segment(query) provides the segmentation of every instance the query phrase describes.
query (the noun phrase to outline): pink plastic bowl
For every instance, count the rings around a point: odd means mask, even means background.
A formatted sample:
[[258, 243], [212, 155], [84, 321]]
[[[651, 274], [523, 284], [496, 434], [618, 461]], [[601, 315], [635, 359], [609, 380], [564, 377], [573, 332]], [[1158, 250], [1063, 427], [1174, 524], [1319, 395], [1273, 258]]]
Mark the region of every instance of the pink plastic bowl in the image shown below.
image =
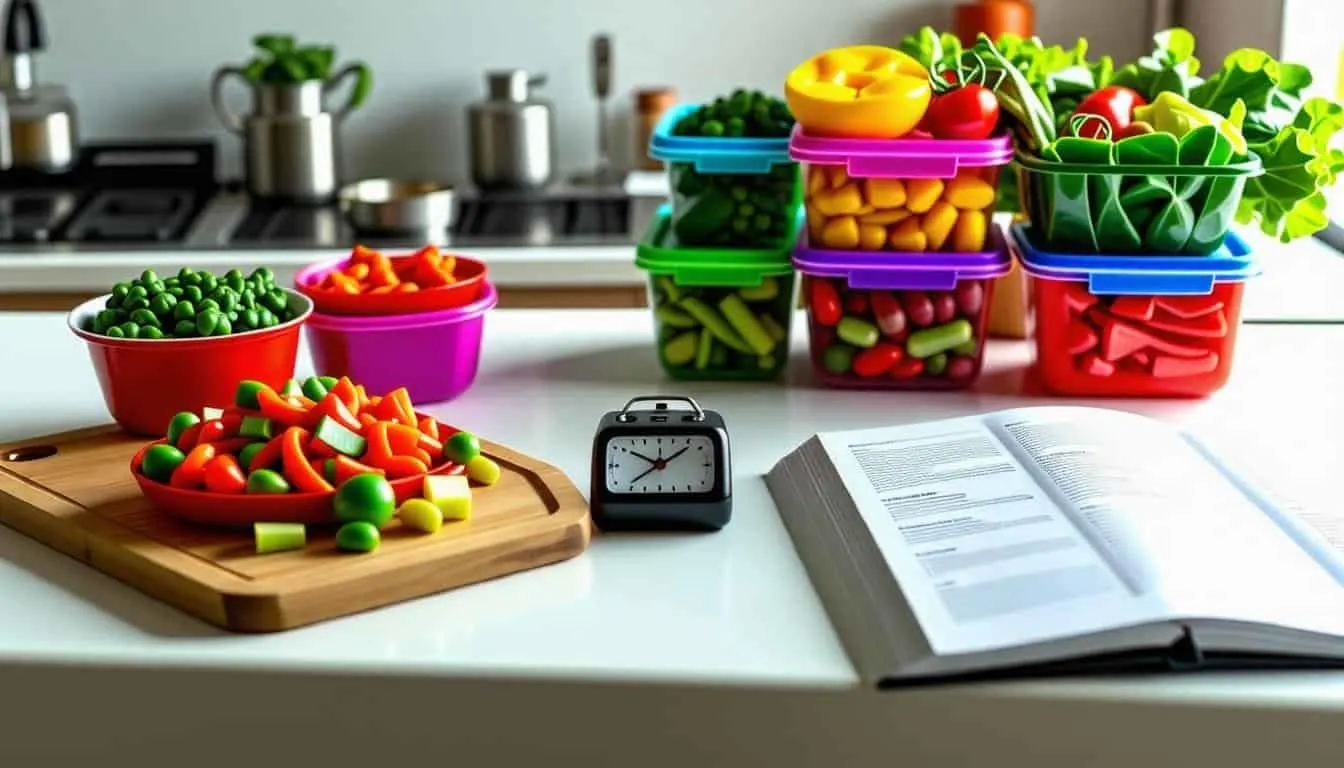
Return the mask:
[[467, 390], [474, 380], [478, 369], [485, 314], [498, 303], [495, 286], [486, 281], [479, 299], [465, 306], [425, 313], [381, 316], [335, 316], [314, 312], [303, 327], [318, 375], [345, 376], [364, 385], [371, 392], [386, 392], [404, 386], [415, 403], [433, 403], [454, 399]]

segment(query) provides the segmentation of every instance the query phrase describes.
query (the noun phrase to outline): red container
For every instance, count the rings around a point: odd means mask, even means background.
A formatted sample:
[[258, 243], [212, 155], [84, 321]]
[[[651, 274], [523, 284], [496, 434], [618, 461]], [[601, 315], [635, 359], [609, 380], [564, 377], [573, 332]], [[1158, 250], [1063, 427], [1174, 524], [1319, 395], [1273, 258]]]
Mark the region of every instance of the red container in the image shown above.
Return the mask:
[[982, 367], [989, 305], [994, 279], [1010, 270], [1011, 262], [1002, 232], [995, 226], [990, 231], [988, 251], [977, 253], [883, 253], [813, 249], [806, 242], [794, 252], [794, 266], [804, 277], [804, 292], [809, 324], [809, 344], [815, 373], [822, 383], [837, 388], [888, 389], [959, 389], [974, 384]]
[[1245, 241], [1230, 233], [1219, 250], [1207, 256], [1164, 256], [1068, 255], [1041, 251], [1032, 244], [1030, 228], [1020, 224], [1013, 226], [1013, 246], [1025, 270], [1031, 277], [1036, 320], [1036, 365], [1041, 384], [1053, 394], [1090, 397], [1205, 397], [1222, 388], [1231, 374], [1245, 281], [1259, 272]]
[[[335, 493], [241, 494], [223, 494], [206, 491], [178, 488], [152, 480], [139, 471], [141, 459], [150, 446], [167, 442], [159, 440], [144, 446], [131, 461], [131, 472], [146, 499], [159, 511], [188, 523], [231, 528], [247, 527], [259, 522], [298, 523], [309, 525], [335, 525], [333, 506]], [[424, 474], [390, 481], [398, 505], [423, 493]], [[431, 469], [430, 474], [463, 474], [466, 466], [448, 463]], [[454, 434], [458, 429], [439, 423], [443, 434]]]
[[258, 380], [278, 389], [294, 374], [301, 326], [312, 312], [312, 303], [300, 294], [287, 290], [290, 309], [297, 317], [271, 328], [222, 336], [184, 339], [130, 339], [109, 337], [83, 330], [82, 325], [103, 309], [110, 294], [87, 301], [71, 311], [67, 321], [73, 333], [86, 342], [106, 405], [114, 420], [127, 432], [149, 436], [163, 436], [172, 417], [180, 411], [199, 412], [201, 408], [230, 405], [240, 379]]
[[[317, 312], [329, 315], [394, 315], [430, 312], [467, 306], [480, 298], [489, 270], [484, 262], [464, 256], [454, 255], [455, 263], [454, 275], [458, 279], [453, 284], [408, 292], [347, 294], [318, 288], [323, 278], [331, 272], [345, 268], [353, 257], [347, 256], [306, 266], [296, 273], [295, 284], [297, 290], [312, 301]], [[409, 255], [391, 258], [394, 268], [411, 262], [416, 256]]]

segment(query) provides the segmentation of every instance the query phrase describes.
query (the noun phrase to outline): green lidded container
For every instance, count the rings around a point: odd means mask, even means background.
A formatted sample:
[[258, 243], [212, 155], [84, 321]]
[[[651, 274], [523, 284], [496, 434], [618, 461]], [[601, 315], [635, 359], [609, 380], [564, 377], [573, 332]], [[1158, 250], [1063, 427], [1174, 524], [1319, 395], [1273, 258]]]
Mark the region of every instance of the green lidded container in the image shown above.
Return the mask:
[[649, 304], [654, 313], [655, 339], [659, 361], [669, 377], [684, 380], [723, 380], [766, 381], [776, 379], [787, 366], [792, 316], [796, 305], [795, 278], [791, 257], [801, 219], [800, 208], [789, 217], [789, 236], [783, 245], [774, 249], [738, 250], [680, 247], [672, 233], [670, 206], [662, 206], [637, 249], [636, 265], [649, 275]]
[[1066, 156], [1058, 160], [1017, 154], [1014, 160], [1023, 207], [1043, 247], [1051, 252], [1109, 254], [1208, 255], [1218, 250], [1233, 222], [1248, 179], [1263, 172], [1261, 160], [1252, 152], [1244, 162], [1230, 162], [1229, 156], [1211, 157], [1218, 150], [1211, 141], [1213, 129], [1193, 131], [1178, 140], [1168, 134], [1153, 134], [1116, 141], [1112, 152], [1094, 157], [1082, 157], [1098, 145], [1074, 139], [1079, 156]]

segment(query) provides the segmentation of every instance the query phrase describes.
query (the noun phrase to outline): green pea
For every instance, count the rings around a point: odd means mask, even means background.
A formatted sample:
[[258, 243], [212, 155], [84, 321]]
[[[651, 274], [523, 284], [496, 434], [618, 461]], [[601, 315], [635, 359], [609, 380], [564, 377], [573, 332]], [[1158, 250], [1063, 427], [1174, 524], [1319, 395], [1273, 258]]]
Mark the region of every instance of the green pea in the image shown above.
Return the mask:
[[106, 336], [116, 338], [124, 338], [126, 335], [120, 326], [113, 326], [106, 329], [105, 334]]
[[180, 279], [176, 276], [171, 276], [162, 280], [166, 290], [167, 289], [171, 289], [175, 287], [180, 287], [181, 283]]
[[218, 289], [211, 294], [211, 299], [216, 302], [220, 310], [224, 312], [230, 312], [237, 308], [238, 300], [237, 294], [227, 289]]
[[378, 548], [380, 541], [379, 529], [367, 521], [358, 520], [343, 524], [338, 530], [335, 537], [335, 542], [338, 549], [351, 552], [372, 552]]
[[170, 315], [178, 301], [178, 299], [170, 293], [162, 293], [152, 298], [149, 309], [155, 314], [161, 316], [166, 316]]
[[773, 222], [772, 218], [769, 214], [763, 213], [758, 213], [754, 218], [754, 223], [757, 229], [761, 231], [769, 230], [772, 226]]
[[[245, 446], [239, 451], [238, 460], [242, 468], [246, 471], [251, 464], [256, 455], [264, 448], [265, 442], [255, 442]], [[249, 482], [251, 479], [251, 475], [249, 475]]]
[[729, 191], [730, 195], [735, 201], [740, 202], [746, 201], [750, 193], [749, 189], [745, 186], [739, 185], [734, 185]]
[[179, 299], [183, 297], [185, 291], [183, 287], [179, 286], [175, 286], [167, 289], [166, 293], [175, 297]]
[[176, 469], [184, 462], [186, 457], [182, 451], [172, 445], [162, 444], [157, 444], [150, 447], [146, 452], [141, 461], [140, 471], [147, 477], [161, 483], [167, 483]]
[[119, 326], [125, 338], [137, 338], [140, 330], [139, 324], [133, 321], [126, 321]]
[[201, 418], [195, 413], [188, 411], [181, 411], [174, 415], [168, 425], [166, 437], [169, 442], [176, 444], [184, 432], [191, 427], [201, 422]]
[[177, 279], [184, 284], [190, 284], [192, 278], [195, 273], [193, 269], [184, 266], [178, 271]]
[[251, 277], [264, 284], [270, 285], [274, 283], [274, 274], [271, 269], [263, 266], [253, 270]]
[[825, 350], [822, 361], [824, 369], [834, 374], [844, 374], [849, 372], [856, 353], [855, 348], [844, 344], [833, 344]]
[[197, 310], [191, 300], [183, 299], [176, 303], [172, 310], [172, 315], [175, 320], [188, 320], [192, 319], [196, 316]]
[[142, 285], [136, 284], [130, 286], [127, 292], [127, 299], [135, 299], [147, 297], [147, 289]]
[[111, 297], [120, 300], [126, 298], [130, 290], [130, 286], [125, 283], [118, 283], [112, 287]]
[[924, 373], [931, 376], [937, 376], [942, 375], [946, 368], [948, 361], [948, 355], [945, 353], [939, 353], [931, 356], [926, 359], [925, 364]]
[[190, 337], [196, 335], [196, 323], [194, 317], [179, 319], [173, 329], [174, 335], [178, 337]]
[[279, 324], [279, 319], [275, 314], [264, 308], [262, 311], [261, 323], [262, 327], [268, 328], [273, 327]]
[[123, 306], [125, 299], [124, 297], [110, 296], [105, 303], [105, 308], [119, 308]]
[[164, 292], [165, 288], [161, 282], [155, 281], [153, 282], [145, 283], [146, 294], [150, 299]]
[[132, 312], [130, 316], [131, 321], [141, 326], [151, 326], [155, 327], [159, 326], [160, 322], [157, 316], [151, 310], [147, 309], [138, 309]]
[[151, 284], [160, 281], [158, 276], [152, 269], [146, 269], [141, 275], [139, 279], [142, 284]]
[[244, 328], [251, 329], [256, 329], [261, 327], [261, 319], [257, 310], [252, 308], [248, 308], [241, 313], [239, 317], [239, 325]]
[[250, 286], [245, 288], [240, 292], [239, 299], [239, 305], [246, 309], [250, 309], [256, 306], [256, 291]]
[[203, 291], [208, 294], [214, 291], [218, 285], [218, 280], [214, 275], [207, 272], [200, 273], [200, 282], [199, 284]]
[[187, 285], [184, 289], [182, 298], [191, 302], [200, 302], [204, 297], [203, 293], [199, 286], [193, 284], [191, 285]]
[[207, 298], [200, 300], [197, 304], [197, 314], [209, 311], [214, 312], [219, 312], [221, 308], [216, 300], [212, 298]]
[[151, 302], [149, 298], [142, 296], [129, 298], [124, 303], [122, 307], [128, 313], [137, 309], [148, 308]]
[[757, 210], [755, 206], [749, 203], [741, 203], [737, 209], [737, 215], [743, 217], [751, 217], [756, 214]]
[[250, 473], [247, 480], [246, 493], [257, 494], [281, 494], [289, 492], [290, 486], [283, 476], [274, 470], [262, 468]]
[[703, 123], [701, 127], [701, 135], [715, 137], [724, 135], [725, 127], [723, 123], [717, 120], [712, 119]]
[[215, 327], [214, 334], [212, 335], [221, 336], [232, 334], [233, 331], [231, 322], [226, 315], [220, 315], [219, 319]]
[[117, 309], [106, 309], [101, 311], [96, 315], [96, 319], [102, 322], [105, 327], [119, 324], [126, 319], [126, 313]]
[[159, 328], [155, 326], [143, 326], [137, 334], [137, 338], [146, 339], [161, 339], [165, 337], [164, 332]]
[[264, 305], [278, 315], [283, 315], [286, 310], [288, 302], [287, 296], [281, 291], [277, 289], [267, 293], [261, 300]]
[[196, 318], [195, 325], [195, 330], [201, 337], [207, 337], [215, 334], [218, 326], [221, 321], [225, 319], [217, 309], [211, 308], [203, 308]]
[[228, 271], [224, 276], [223, 281], [230, 287], [237, 291], [241, 290], [244, 284], [244, 276], [239, 269], [233, 268]]
[[201, 277], [199, 273], [190, 272], [179, 277], [183, 285], [188, 287], [199, 288], [201, 281]]

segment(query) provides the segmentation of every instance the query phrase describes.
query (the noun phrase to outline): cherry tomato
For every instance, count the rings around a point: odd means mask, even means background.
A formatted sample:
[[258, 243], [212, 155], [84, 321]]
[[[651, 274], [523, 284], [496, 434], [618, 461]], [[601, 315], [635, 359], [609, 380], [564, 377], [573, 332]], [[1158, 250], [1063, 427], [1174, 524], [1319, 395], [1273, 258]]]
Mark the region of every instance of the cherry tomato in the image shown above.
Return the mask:
[[[1147, 103], [1142, 96], [1132, 89], [1121, 86], [1108, 86], [1094, 92], [1084, 99], [1075, 110], [1073, 115], [1088, 114], [1100, 116], [1110, 126], [1110, 138], [1120, 138], [1132, 121], [1134, 109]], [[1080, 131], [1076, 135], [1088, 138], [1102, 138], [1103, 129], [1098, 120], [1090, 120], [1080, 126]]]
[[935, 138], [950, 139], [987, 139], [994, 131], [999, 119], [1000, 109], [997, 98], [993, 91], [976, 83], [968, 83], [934, 98], [926, 115], [925, 127]]

